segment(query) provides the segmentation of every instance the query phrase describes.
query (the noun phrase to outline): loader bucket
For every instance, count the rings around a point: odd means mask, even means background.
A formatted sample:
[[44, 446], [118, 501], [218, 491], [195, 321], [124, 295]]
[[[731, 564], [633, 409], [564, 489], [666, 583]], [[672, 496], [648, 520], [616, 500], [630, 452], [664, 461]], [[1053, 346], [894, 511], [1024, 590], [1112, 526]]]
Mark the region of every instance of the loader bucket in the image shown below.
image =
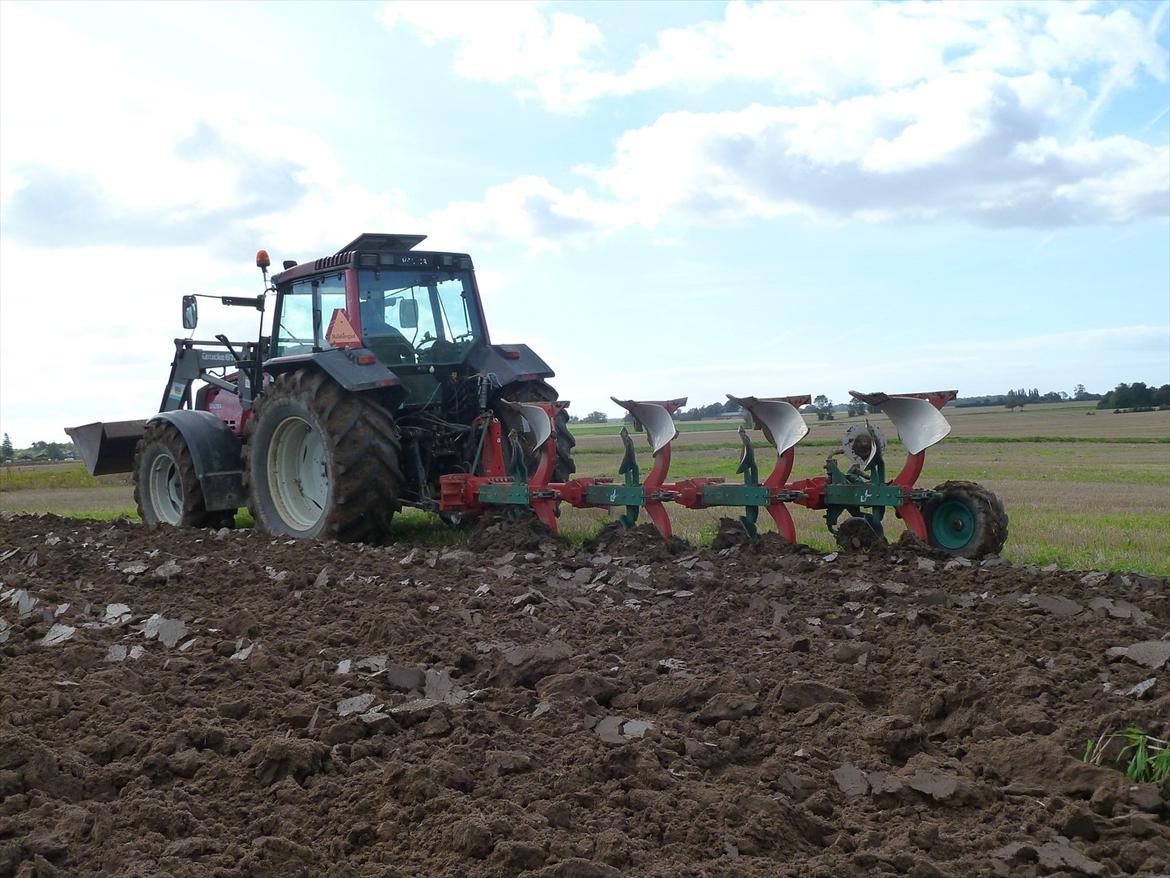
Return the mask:
[[627, 410], [633, 416], [636, 430], [645, 428], [653, 454], [657, 454], [660, 450], [668, 445], [679, 435], [671, 414], [686, 402], [686, 398], [664, 401], [646, 401], [620, 400], [615, 397], [610, 397], [613, 401]]
[[131, 472], [136, 445], [143, 435], [147, 421], [143, 420], [116, 422], [97, 422], [66, 429], [90, 474], [95, 476]]
[[737, 397], [727, 394], [728, 398], [749, 412], [752, 416], [754, 424], [762, 430], [766, 439], [774, 445], [779, 456], [797, 444], [809, 432], [809, 428], [795, 406], [786, 399], [778, 398]]
[[878, 407], [892, 422], [904, 446], [910, 454], [918, 454], [947, 436], [951, 430], [951, 426], [935, 405], [927, 399], [915, 396], [888, 396], [884, 394], [861, 394], [850, 392], [854, 397]]

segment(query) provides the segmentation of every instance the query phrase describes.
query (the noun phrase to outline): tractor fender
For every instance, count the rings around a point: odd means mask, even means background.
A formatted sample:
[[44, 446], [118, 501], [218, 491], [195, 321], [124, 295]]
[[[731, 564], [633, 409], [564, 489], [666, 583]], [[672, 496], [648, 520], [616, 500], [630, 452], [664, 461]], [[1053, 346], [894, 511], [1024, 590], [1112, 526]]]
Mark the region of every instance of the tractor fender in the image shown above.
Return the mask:
[[158, 413], [149, 422], [164, 421], [174, 426], [180, 433], [191, 455], [192, 462], [203, 492], [206, 507], [209, 511], [233, 509], [246, 505], [247, 498], [242, 479], [243, 472], [240, 440], [223, 421], [206, 411], [184, 409]]
[[473, 371], [483, 374], [494, 374], [500, 387], [519, 382], [531, 382], [554, 376], [554, 371], [526, 345], [522, 344], [476, 346], [469, 352], [466, 361]]
[[[373, 390], [397, 391], [397, 395], [405, 395], [398, 377], [366, 348], [330, 349], [269, 359], [264, 364], [264, 371], [273, 376], [309, 367], [319, 368], [347, 391], [354, 392]], [[373, 357], [370, 363], [358, 363], [359, 357]]]

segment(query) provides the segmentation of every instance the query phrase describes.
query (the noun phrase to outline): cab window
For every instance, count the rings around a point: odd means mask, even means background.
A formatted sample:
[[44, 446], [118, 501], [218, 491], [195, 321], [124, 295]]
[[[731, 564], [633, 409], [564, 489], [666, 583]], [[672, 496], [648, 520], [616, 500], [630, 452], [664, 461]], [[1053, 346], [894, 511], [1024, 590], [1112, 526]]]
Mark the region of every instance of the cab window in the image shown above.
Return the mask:
[[276, 339], [275, 356], [287, 356], [295, 354], [312, 352], [314, 343], [313, 320], [313, 280], [302, 280], [294, 283], [282, 295], [274, 335]]
[[[340, 272], [329, 276], [295, 281], [283, 294], [275, 333], [276, 341], [276, 356], [285, 356], [312, 352], [315, 348], [326, 348], [331, 345], [325, 337], [334, 314], [339, 309], [344, 311], [346, 306], [344, 273]], [[318, 303], [316, 316], [314, 312], [314, 297]]]

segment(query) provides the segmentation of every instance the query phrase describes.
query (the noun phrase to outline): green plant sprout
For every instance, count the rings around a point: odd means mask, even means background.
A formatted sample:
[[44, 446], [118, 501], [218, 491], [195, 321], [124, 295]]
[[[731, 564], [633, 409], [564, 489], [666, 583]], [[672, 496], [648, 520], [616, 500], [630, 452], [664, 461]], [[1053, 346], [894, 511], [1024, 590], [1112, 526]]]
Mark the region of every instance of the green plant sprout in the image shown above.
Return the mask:
[[1125, 774], [1128, 779], [1137, 783], [1160, 783], [1170, 776], [1170, 742], [1149, 735], [1133, 726], [1121, 732], [1103, 733], [1095, 742], [1091, 739], [1087, 740], [1083, 758], [1085, 762], [1101, 765], [1108, 747], [1115, 739], [1126, 742], [1115, 758], [1114, 762], [1120, 762], [1128, 758]]

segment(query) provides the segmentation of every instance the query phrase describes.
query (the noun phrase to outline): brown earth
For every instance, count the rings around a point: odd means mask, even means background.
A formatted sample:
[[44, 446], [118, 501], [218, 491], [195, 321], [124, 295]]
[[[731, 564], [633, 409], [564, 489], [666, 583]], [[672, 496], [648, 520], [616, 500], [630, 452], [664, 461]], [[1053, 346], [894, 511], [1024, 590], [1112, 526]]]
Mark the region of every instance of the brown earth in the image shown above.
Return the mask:
[[[997, 559], [967, 567], [896, 545], [871, 555], [822, 555], [774, 541], [745, 546], [730, 529], [709, 552], [645, 534], [608, 531], [577, 552], [529, 527], [483, 527], [460, 549], [275, 542], [254, 531], [151, 531], [137, 525], [9, 515], [0, 518], [0, 875], [245, 876], [543, 875], [556, 876], [1149, 875], [1169, 871], [1168, 785], [1131, 785], [1117, 767], [1081, 763], [1086, 738], [1134, 724], [1164, 738], [1170, 725], [1170, 591], [1164, 579], [1015, 568]], [[1125, 655], [1107, 650], [1152, 642]]]

